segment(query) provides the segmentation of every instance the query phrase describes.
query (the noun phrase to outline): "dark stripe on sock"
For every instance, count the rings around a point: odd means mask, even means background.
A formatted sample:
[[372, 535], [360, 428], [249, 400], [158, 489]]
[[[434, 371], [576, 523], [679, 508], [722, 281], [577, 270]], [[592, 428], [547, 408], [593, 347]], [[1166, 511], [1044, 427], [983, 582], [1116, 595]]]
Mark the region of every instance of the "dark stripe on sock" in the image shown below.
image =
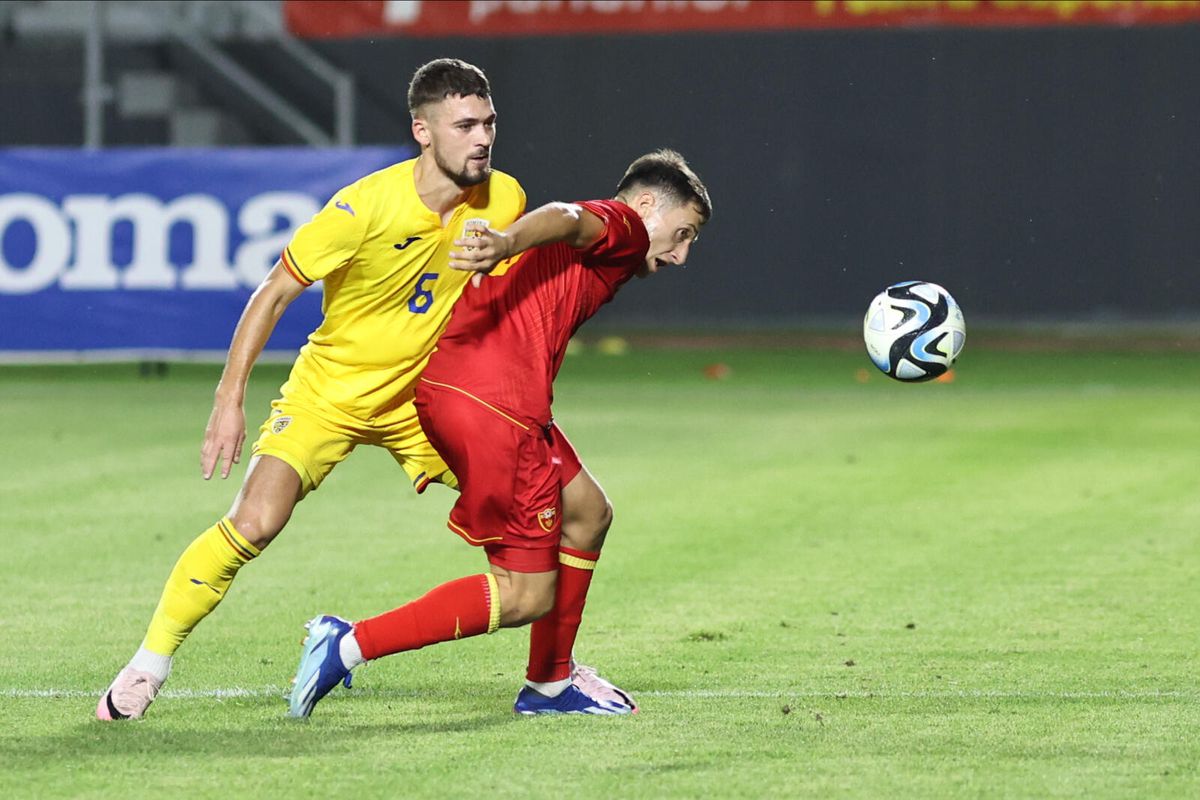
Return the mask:
[[217, 523], [224, 537], [234, 551], [247, 561], [254, 559], [254, 555], [248, 551], [238, 543], [222, 520]]

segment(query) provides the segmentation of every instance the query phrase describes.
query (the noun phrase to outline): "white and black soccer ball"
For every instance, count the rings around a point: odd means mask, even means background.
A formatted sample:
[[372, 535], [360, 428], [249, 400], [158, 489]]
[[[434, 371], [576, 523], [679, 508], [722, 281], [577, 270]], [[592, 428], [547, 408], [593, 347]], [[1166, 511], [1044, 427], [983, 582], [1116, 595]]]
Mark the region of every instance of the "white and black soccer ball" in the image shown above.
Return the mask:
[[961, 352], [965, 343], [965, 323], [960, 307], [950, 294], [940, 285], [919, 281], [905, 281], [888, 287], [874, 298], [865, 314], [863, 332], [866, 349], [874, 365], [890, 377], [905, 382], [922, 382], [939, 377], [951, 367]]

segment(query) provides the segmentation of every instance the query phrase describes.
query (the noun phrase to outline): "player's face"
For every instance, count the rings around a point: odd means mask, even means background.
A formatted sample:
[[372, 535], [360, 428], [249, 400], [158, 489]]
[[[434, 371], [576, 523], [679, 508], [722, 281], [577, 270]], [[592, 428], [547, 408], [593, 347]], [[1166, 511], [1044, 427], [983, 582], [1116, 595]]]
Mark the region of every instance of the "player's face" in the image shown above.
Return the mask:
[[439, 169], [460, 187], [469, 187], [485, 182], [491, 174], [491, 150], [496, 136], [496, 114], [491, 99], [472, 95], [462, 96], [454, 95], [426, 107], [424, 114], [414, 122], [414, 133], [426, 152], [430, 153]]
[[645, 263], [638, 273], [639, 277], [646, 277], [666, 266], [684, 266], [691, 247], [697, 237], [704, 220], [700, 209], [691, 202], [680, 204], [661, 203], [656, 201], [642, 215], [649, 237], [650, 242]]

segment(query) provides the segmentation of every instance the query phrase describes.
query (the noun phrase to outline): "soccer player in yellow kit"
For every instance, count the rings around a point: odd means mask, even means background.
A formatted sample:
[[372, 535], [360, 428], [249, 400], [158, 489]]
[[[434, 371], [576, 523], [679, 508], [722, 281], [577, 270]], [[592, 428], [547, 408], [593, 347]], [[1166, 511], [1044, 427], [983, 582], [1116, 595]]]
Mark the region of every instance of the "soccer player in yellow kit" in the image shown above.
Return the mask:
[[323, 322], [304, 345], [252, 449], [244, 482], [228, 513], [186, 547], [169, 576], [141, 647], [100, 699], [96, 713], [101, 720], [141, 718], [168, 676], [175, 652], [194, 627], [221, 602], [238, 570], [261, 552], [285, 526], [293, 510], [357, 444], [387, 447], [419, 492], [432, 480], [456, 487], [456, 481], [421, 431], [413, 404], [414, 385], [470, 273], [448, 269], [448, 251], [468, 220], [486, 220], [486, 226], [502, 230], [523, 213], [526, 196], [516, 179], [490, 168], [496, 116], [486, 76], [476, 67], [454, 59], [439, 59], [420, 67], [407, 92], [414, 136], [421, 148], [420, 157], [375, 172], [340, 190], [312, 220], [298, 229], [276, 265], [252, 295], [236, 328], [201, 449], [201, 471], [208, 480], [220, 461], [222, 479], [240, 459], [245, 436], [244, 394], [250, 372], [283, 310], [313, 282], [324, 280]]

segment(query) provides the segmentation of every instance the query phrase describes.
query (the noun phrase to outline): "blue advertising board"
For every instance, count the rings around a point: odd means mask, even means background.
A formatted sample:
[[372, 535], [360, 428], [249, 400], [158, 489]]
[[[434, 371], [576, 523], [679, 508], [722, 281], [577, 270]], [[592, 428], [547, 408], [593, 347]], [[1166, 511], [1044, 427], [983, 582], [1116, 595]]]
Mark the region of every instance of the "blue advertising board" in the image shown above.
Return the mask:
[[[295, 148], [192, 150], [157, 148], [91, 152], [57, 149], [0, 149], [0, 359], [11, 361], [102, 357], [155, 358], [222, 357], [250, 294], [275, 263], [295, 228], [307, 221], [338, 189], [369, 173], [414, 155], [412, 148], [305, 149]], [[293, 353], [320, 322], [320, 283], [296, 300], [283, 316], [266, 350]]]

